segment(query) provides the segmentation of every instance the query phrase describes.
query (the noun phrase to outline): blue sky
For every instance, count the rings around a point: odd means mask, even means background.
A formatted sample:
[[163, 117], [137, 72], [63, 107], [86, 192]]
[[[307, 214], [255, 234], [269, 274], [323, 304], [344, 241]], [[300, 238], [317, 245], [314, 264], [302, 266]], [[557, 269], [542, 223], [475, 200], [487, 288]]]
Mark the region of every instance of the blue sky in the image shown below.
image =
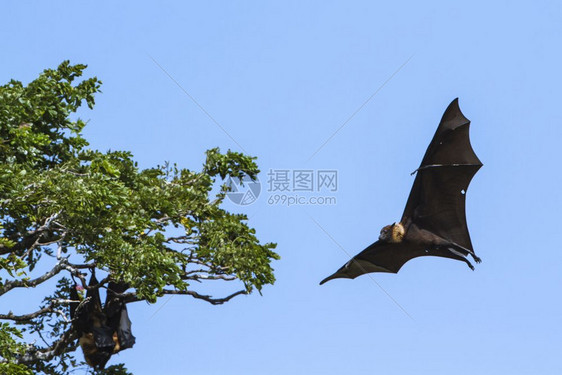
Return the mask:
[[[136, 374], [449, 374], [561, 374], [562, 326], [560, 232], [560, 164], [562, 60], [562, 7], [558, 1], [426, 2], [319, 1], [245, 2], [220, 1], [196, 2], [165, 1], [155, 5], [139, 2], [36, 2], [6, 1], [2, 3], [0, 83], [13, 78], [26, 82], [65, 59], [90, 65], [86, 74], [98, 76], [104, 83], [95, 109], [80, 114], [90, 121], [84, 133], [95, 149], [129, 149], [144, 168], [172, 160], [187, 168], [200, 170], [206, 148], [218, 147], [258, 155], [263, 190], [256, 203], [243, 207], [226, 202], [228, 209], [247, 213], [262, 242], [276, 241], [282, 260], [275, 262], [277, 282], [262, 293], [240, 297], [221, 307], [188, 298], [165, 298], [154, 306], [140, 303], [129, 306], [137, 345], [111, 361], [122, 361]], [[354, 255], [375, 240], [381, 227], [400, 218], [417, 167], [447, 104], [457, 96], [464, 114], [471, 120], [471, 143], [484, 165], [473, 180], [467, 195], [467, 216], [474, 248], [483, 261], [473, 273], [461, 262], [429, 257], [408, 262], [398, 274], [375, 274], [352, 280], [336, 280], [320, 287], [317, 283]], [[269, 169], [338, 170], [338, 187], [335, 205], [269, 205], [266, 173]], [[155, 61], [213, 118], [214, 122], [165, 74]], [[310, 159], [311, 155], [343, 124], [347, 124]]]

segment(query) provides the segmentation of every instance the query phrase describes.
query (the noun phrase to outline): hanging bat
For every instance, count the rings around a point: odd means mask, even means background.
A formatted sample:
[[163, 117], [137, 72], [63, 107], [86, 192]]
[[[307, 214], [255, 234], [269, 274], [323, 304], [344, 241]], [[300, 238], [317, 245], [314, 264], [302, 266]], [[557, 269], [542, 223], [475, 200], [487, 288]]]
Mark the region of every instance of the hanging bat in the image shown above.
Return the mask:
[[465, 212], [465, 197], [470, 181], [482, 165], [471, 146], [469, 136], [470, 121], [463, 115], [459, 107], [457, 98], [451, 102], [444, 114], [419, 168], [415, 171], [416, 175], [405, 209], [400, 222], [385, 226], [380, 233], [379, 239], [353, 258], [332, 275], [322, 280], [320, 284], [336, 278], [348, 278], [353, 279], [363, 274], [374, 272], [397, 273], [404, 264], [414, 258], [422, 256], [438, 256], [463, 261], [474, 271], [473, 265], [467, 258], [469, 253], [478, 264], [482, 261], [474, 253], [467, 226]]
[[[73, 327], [79, 335], [79, 344], [83, 351], [86, 362], [95, 369], [103, 369], [112, 355], [122, 350], [130, 348], [134, 345], [135, 339], [131, 331], [131, 323], [129, 319], [125, 302], [118, 296], [128, 288], [126, 284], [122, 283], [108, 282], [106, 301], [103, 309], [98, 288], [88, 290], [85, 299], [77, 305], [70, 305], [70, 311]], [[94, 286], [99, 283], [93, 272], [88, 286]], [[71, 299], [80, 300], [75, 287], [71, 292]]]
[[135, 338], [132, 334], [131, 327], [131, 322], [128, 315], [126, 304], [119, 295], [123, 293], [128, 289], [128, 285], [122, 282], [116, 283], [111, 281], [108, 285], [106, 300], [104, 310], [107, 320], [107, 326], [111, 328], [113, 332], [113, 341], [115, 342], [114, 353], [130, 348], [132, 348], [135, 342]]

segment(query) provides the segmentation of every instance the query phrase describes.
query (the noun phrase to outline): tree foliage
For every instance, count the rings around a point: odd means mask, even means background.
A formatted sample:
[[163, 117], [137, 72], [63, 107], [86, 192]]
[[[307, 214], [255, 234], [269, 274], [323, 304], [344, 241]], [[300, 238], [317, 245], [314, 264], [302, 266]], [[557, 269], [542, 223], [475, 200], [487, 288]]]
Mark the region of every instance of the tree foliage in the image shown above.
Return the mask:
[[[50, 280], [57, 280], [52, 296], [47, 296], [34, 312], [18, 315], [0, 310], [0, 337], [0, 373], [21, 374], [37, 373], [62, 374], [83, 363], [71, 354], [78, 346], [69, 319], [69, 293], [75, 282], [87, 289], [87, 274], [95, 268], [105, 276], [98, 287], [104, 288], [110, 279], [127, 282], [133, 290], [125, 294], [128, 302], [143, 300], [153, 302], [165, 294], [185, 294], [215, 304], [221, 304], [240, 294], [247, 294], [275, 281], [270, 262], [278, 257], [273, 243], [260, 243], [253, 228], [248, 227], [246, 215], [232, 213], [220, 208], [228, 188], [224, 184], [216, 195], [211, 193], [216, 180], [228, 176], [241, 179], [245, 174], [254, 177], [260, 172], [254, 158], [230, 150], [223, 155], [217, 148], [207, 151], [202, 171], [187, 170], [170, 163], [148, 169], [140, 169], [130, 153], [125, 151], [102, 152], [90, 149], [81, 134], [86, 123], [75, 116], [83, 102], [92, 109], [101, 83], [96, 77], [77, 82], [86, 67], [65, 61], [56, 69], [48, 69], [28, 85], [13, 80], [0, 89], [0, 297], [17, 288], [33, 288]], [[241, 289], [223, 298], [198, 293], [192, 284], [208, 280], [239, 281]], [[126, 369], [120, 365], [108, 368], [105, 373], [126, 374]], [[40, 337], [41, 345], [33, 342], [32, 337]]]

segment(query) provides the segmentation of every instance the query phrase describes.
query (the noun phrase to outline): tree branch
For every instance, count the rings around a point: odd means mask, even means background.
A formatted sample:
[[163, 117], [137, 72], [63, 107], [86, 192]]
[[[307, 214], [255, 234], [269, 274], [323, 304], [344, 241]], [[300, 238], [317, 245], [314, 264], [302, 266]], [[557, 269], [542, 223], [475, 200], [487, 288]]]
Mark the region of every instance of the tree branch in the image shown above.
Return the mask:
[[30, 346], [28, 352], [18, 358], [17, 363], [20, 364], [32, 364], [40, 361], [47, 362], [55, 357], [67, 352], [75, 351], [78, 346], [78, 343], [70, 344], [78, 338], [77, 332], [71, 328], [65, 332], [63, 334], [60, 339], [53, 343], [50, 347], [38, 349], [36, 346]]
[[91, 268], [95, 267], [95, 264], [85, 264], [75, 265], [68, 263], [67, 258], [62, 258], [52, 269], [41, 276], [34, 279], [28, 280], [19, 280], [7, 281], [0, 289], [0, 296], [15, 288], [20, 287], [34, 287], [40, 284], [53, 277], [65, 269], [69, 270], [69, 271], [82, 279], [84, 278], [80, 275], [76, 275], [79, 273], [77, 269]]
[[12, 311], [7, 314], [0, 314], [0, 320], [12, 320], [18, 322], [23, 322], [28, 321], [41, 315], [51, 312], [59, 312], [55, 308], [55, 306], [63, 304], [68, 304], [74, 302], [79, 302], [81, 301], [67, 300], [57, 299], [51, 301], [49, 305], [35, 312], [27, 314], [21, 315], [14, 315]]
[[14, 288], [21, 287], [34, 287], [42, 283], [56, 275], [64, 269], [66, 265], [63, 259], [55, 265], [52, 269], [41, 276], [35, 279], [29, 280], [18, 280], [10, 281], [6, 282], [2, 288], [0, 288], [0, 296], [4, 294]]
[[[179, 290], [163, 290], [163, 294], [178, 295], [189, 295], [197, 299], [200, 299], [208, 302], [214, 305], [218, 305], [223, 304], [227, 302], [233, 298], [239, 295], [246, 295], [249, 293], [245, 290], [240, 290], [225, 297], [221, 298], [214, 298], [208, 295], [203, 295], [191, 290], [187, 290], [183, 291]], [[134, 302], [143, 301], [144, 299], [140, 298], [134, 293], [125, 293], [121, 295], [125, 298], [127, 303]]]
[[186, 275], [182, 277], [182, 280], [192, 280], [196, 281], [205, 280], [217, 280], [232, 281], [236, 280], [236, 276], [218, 275], [201, 274], [197, 273], [199, 274], [190, 275]]
[[[53, 238], [52, 227], [53, 223], [57, 224], [55, 220], [56, 220], [62, 211], [59, 211], [46, 218], [44, 224], [32, 230], [27, 231], [25, 235], [20, 233], [15, 233], [10, 239], [15, 236], [19, 237], [22, 239], [13, 246], [5, 247], [0, 245], [0, 255], [11, 253], [14, 253], [25, 250], [24, 254], [19, 257], [23, 259], [29, 255], [35, 248], [53, 243], [58, 241], [61, 239]], [[46, 243], [39, 242], [44, 238], [48, 239]], [[50, 236], [46, 235], [50, 233]]]

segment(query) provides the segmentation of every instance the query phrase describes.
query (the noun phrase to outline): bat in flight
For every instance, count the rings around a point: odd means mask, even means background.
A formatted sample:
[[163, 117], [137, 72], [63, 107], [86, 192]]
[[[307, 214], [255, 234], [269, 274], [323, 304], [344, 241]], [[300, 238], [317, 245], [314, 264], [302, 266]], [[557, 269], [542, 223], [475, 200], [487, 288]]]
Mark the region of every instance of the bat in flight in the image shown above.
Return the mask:
[[[79, 335], [79, 343], [83, 351], [86, 362], [95, 369], [103, 369], [112, 355], [122, 350], [130, 348], [134, 345], [135, 339], [131, 331], [131, 323], [129, 319], [125, 302], [118, 296], [129, 288], [125, 283], [109, 281], [105, 304], [102, 306], [98, 288], [88, 290], [86, 298], [77, 305], [70, 305], [70, 313], [73, 327]], [[75, 287], [71, 292], [71, 299], [80, 300]], [[98, 285], [94, 272], [88, 286]]]
[[439, 256], [463, 261], [474, 271], [473, 264], [466, 258], [470, 255], [478, 263], [482, 262], [474, 253], [467, 226], [465, 212], [465, 197], [470, 181], [482, 165], [471, 146], [469, 136], [470, 121], [463, 115], [459, 107], [457, 98], [450, 103], [444, 114], [419, 168], [414, 172], [416, 176], [400, 222], [385, 226], [380, 233], [379, 239], [353, 258], [333, 274], [321, 281], [320, 285], [335, 278], [348, 278], [353, 279], [363, 274], [374, 272], [397, 273], [404, 264], [414, 258], [422, 256]]

